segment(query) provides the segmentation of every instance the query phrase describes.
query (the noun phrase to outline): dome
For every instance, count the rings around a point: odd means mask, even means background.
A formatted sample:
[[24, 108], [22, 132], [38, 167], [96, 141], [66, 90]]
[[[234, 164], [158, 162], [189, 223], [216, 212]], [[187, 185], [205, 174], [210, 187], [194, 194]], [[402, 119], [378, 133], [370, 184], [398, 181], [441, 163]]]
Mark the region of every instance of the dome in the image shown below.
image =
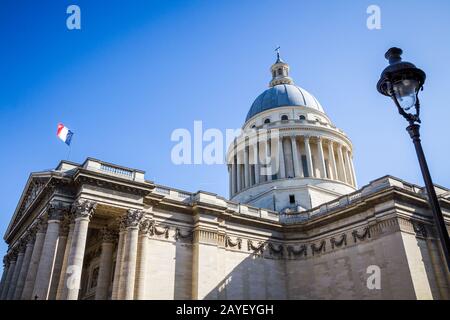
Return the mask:
[[285, 106], [300, 106], [314, 109], [324, 113], [324, 110], [316, 98], [304, 89], [292, 84], [280, 84], [271, 87], [258, 96], [252, 105], [246, 117], [246, 121], [248, 120], [257, 114], [267, 110]]

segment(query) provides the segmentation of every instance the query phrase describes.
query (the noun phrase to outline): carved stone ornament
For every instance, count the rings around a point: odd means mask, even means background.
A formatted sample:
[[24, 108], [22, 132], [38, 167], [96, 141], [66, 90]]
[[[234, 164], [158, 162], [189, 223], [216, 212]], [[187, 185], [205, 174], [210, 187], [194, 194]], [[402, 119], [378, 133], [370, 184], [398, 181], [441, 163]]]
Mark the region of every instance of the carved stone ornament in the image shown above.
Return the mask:
[[326, 242], [323, 240], [318, 247], [316, 244], [312, 244], [311, 247], [312, 252], [313, 256], [317, 253], [321, 253], [326, 251]]
[[144, 218], [146, 219], [142, 219], [139, 225], [139, 232], [142, 234], [149, 234], [152, 223], [152, 220], [148, 218]]
[[105, 227], [104, 226], [101, 230], [101, 237], [103, 242], [107, 243], [111, 243], [115, 242], [117, 238], [117, 234], [115, 231], [115, 230]]
[[167, 227], [167, 226], [162, 229], [160, 229], [155, 225], [154, 221], [152, 221], [150, 226], [149, 231], [150, 236], [158, 235], [156, 236], [163, 235], [167, 240], [169, 237], [169, 227]]
[[294, 256], [302, 256], [306, 257], [307, 255], [307, 247], [304, 243], [304, 245], [302, 245], [297, 249], [293, 248], [295, 247], [290, 245], [288, 247], [287, 245], [287, 250], [289, 257]]
[[418, 236], [426, 238], [428, 234], [426, 228], [424, 224], [420, 222], [412, 221], [412, 223], [414, 231]]
[[362, 234], [359, 234], [357, 230], [354, 230], [352, 233], [353, 238], [355, 243], [357, 242], [357, 240], [363, 241], [364, 240], [367, 238], [371, 238], [370, 229], [369, 227], [366, 227], [363, 232]]
[[272, 255], [278, 255], [282, 257], [284, 256], [284, 246], [281, 244], [280, 244], [277, 246], [276, 246], [272, 243], [269, 242], [268, 246], [269, 250], [269, 253]]
[[180, 228], [176, 228], [175, 233], [175, 240], [177, 241], [181, 239], [192, 239], [193, 235], [193, 232], [191, 231], [185, 234], [182, 233]]
[[263, 254], [263, 253], [265, 249], [265, 244], [263, 241], [259, 241], [257, 245], [256, 246], [254, 245], [252, 240], [248, 240], [247, 243], [247, 247], [248, 251], [252, 251], [257, 254]]
[[126, 214], [123, 218], [122, 223], [123, 227], [128, 228], [137, 228], [139, 225], [145, 214], [142, 210], [130, 209], [128, 209]]
[[35, 224], [33, 225], [33, 229], [34, 227], [36, 233], [44, 233], [46, 232], [47, 224], [47, 220], [46, 218], [42, 216], [37, 219]]
[[226, 236], [225, 241], [225, 246], [228, 247], [232, 247], [230, 248], [236, 247], [240, 250], [242, 246], [242, 240], [241, 238], [237, 238], [236, 241], [233, 242], [229, 236]]
[[330, 242], [333, 250], [336, 247], [340, 247], [344, 245], [345, 247], [347, 244], [347, 236], [344, 232], [344, 234], [342, 234], [340, 240], [336, 240], [333, 236], [330, 240]]
[[97, 205], [97, 203], [93, 201], [84, 199], [78, 199], [72, 204], [71, 211], [74, 214], [76, 218], [86, 218], [90, 219], [92, 216]]
[[48, 220], [59, 220], [59, 221], [63, 220], [63, 219], [70, 208], [62, 202], [60, 201], [54, 201], [49, 204], [48, 209]]

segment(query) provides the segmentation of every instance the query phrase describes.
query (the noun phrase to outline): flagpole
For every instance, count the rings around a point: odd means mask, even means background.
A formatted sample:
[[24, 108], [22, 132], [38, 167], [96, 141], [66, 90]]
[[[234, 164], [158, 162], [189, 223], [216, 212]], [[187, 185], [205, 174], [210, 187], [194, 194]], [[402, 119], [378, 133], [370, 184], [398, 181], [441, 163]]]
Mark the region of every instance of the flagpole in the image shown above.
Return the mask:
[[67, 156], [67, 161], [69, 161], [71, 150], [71, 145], [69, 145], [69, 150]]

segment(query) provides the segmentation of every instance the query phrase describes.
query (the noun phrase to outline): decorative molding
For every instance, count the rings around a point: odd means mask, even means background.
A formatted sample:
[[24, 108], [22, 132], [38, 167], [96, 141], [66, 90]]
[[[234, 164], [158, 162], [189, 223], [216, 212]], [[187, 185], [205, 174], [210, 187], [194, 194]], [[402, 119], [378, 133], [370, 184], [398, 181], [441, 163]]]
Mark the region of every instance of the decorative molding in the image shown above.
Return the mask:
[[332, 237], [330, 240], [331, 245], [332, 249], [336, 249], [334, 248], [337, 247], [346, 246], [347, 244], [347, 236], [345, 233], [341, 235], [341, 239], [340, 240], [336, 240], [335, 237]]
[[238, 237], [234, 243], [229, 236], [226, 236], [225, 241], [225, 247], [229, 247], [232, 248], [237, 246], [237, 247], [240, 251], [242, 247], [242, 239]]
[[306, 257], [307, 255], [307, 247], [304, 243], [303, 245], [300, 245], [299, 249], [295, 249], [295, 247], [291, 245], [288, 245], [287, 248], [288, 255], [289, 257], [294, 256], [302, 256]]
[[258, 254], [263, 254], [265, 249], [265, 244], [263, 241], [259, 241], [257, 245], [256, 246], [254, 245], [252, 240], [247, 240], [247, 247], [248, 251], [253, 251], [253, 253]]
[[147, 235], [149, 234], [150, 230], [150, 228], [152, 224], [153, 223], [151, 219], [147, 218], [143, 218], [140, 222], [139, 226], [139, 230], [140, 234]]
[[315, 243], [311, 244], [311, 248], [313, 256], [317, 253], [327, 252], [326, 251], [326, 244], [325, 240], [322, 240], [319, 246], [317, 247]]
[[359, 234], [357, 230], [355, 230], [352, 232], [353, 240], [354, 238], [354, 243], [358, 242], [356, 241], [358, 240], [362, 241], [366, 239], [367, 238], [371, 238], [370, 229], [370, 227], [365, 227], [363, 233], [361, 234]]

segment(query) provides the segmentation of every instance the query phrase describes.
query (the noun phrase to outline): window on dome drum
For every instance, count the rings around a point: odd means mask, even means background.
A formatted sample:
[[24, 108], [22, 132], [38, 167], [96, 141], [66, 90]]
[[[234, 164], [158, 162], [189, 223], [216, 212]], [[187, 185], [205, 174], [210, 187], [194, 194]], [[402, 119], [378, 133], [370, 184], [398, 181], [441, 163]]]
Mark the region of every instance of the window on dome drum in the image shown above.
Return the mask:
[[306, 120], [306, 117], [304, 115], [300, 115], [299, 119], [302, 120]]
[[282, 75], [282, 70], [280, 67], [278, 70], [278, 75]]
[[256, 128], [256, 125], [254, 124], [250, 127], [252, 128]]
[[281, 120], [283, 121], [287, 121], [288, 120], [288, 116], [286, 115], [282, 115]]
[[295, 195], [289, 195], [289, 200], [290, 204], [295, 204]]
[[264, 120], [264, 124], [266, 124], [270, 123], [270, 118], [269, 120], [268, 118]]

